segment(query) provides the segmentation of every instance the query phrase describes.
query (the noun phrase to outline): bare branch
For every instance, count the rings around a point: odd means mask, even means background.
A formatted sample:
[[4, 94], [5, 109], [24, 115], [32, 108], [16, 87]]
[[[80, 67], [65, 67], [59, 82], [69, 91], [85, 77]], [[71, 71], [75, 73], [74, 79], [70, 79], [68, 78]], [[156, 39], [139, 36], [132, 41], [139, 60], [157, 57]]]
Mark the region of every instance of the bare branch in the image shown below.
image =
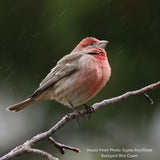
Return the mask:
[[153, 100], [150, 98], [148, 94], [144, 93], [144, 97], [146, 97], [150, 104], [153, 104]]
[[58, 149], [60, 149], [58, 150], [62, 153], [60, 154], [64, 154], [65, 153], [64, 150], [65, 149], [71, 150], [78, 153], [80, 152], [80, 149], [73, 147], [62, 144], [61, 144], [57, 142], [51, 137], [50, 138], [49, 136], [48, 141], [52, 144]]
[[[50, 160], [57, 160], [57, 158], [55, 158], [50, 154], [44, 151], [36, 149], [32, 149], [31, 147], [38, 142], [44, 140], [42, 139], [47, 139], [49, 138], [51, 140], [49, 137], [61, 128], [66, 124], [72, 120], [77, 118], [75, 113], [71, 113], [66, 115], [51, 128], [47, 131], [39, 134], [35, 136], [31, 139], [27, 141], [22, 145], [19, 146], [15, 148], [7, 154], [0, 158], [0, 160], [9, 160], [14, 158], [25, 153], [32, 153], [37, 154], [44, 157], [48, 158]], [[159, 82], [147, 86], [141, 89], [133, 91], [130, 91], [122, 95], [112, 98], [101, 101], [103, 102], [96, 103], [92, 105], [93, 109], [92, 112], [98, 109], [106, 106], [112, 104], [117, 103], [128, 98], [132, 96], [142, 96], [142, 95], [146, 97], [148, 101], [152, 104], [153, 102], [151, 98], [146, 94], [146, 92], [160, 88], [160, 81], [157, 81]], [[70, 146], [63, 145], [56, 142], [56, 144], [60, 146], [64, 149], [64, 148], [72, 150]], [[81, 115], [85, 115], [88, 114], [88, 111], [84, 109], [83, 110], [79, 110], [79, 111]], [[78, 153], [80, 150], [77, 149]], [[57, 145], [56, 147], [58, 148]], [[74, 148], [73, 150], [75, 151]]]
[[50, 154], [44, 151], [37, 149], [33, 149], [25, 145], [25, 142], [24, 144], [17, 147], [7, 154], [0, 158], [0, 160], [9, 160], [21, 155], [25, 153], [30, 153], [39, 155], [43, 157], [45, 157], [49, 160], [59, 160], [59, 159], [54, 157]]
[[111, 104], [117, 103], [128, 98], [132, 96], [137, 96], [142, 95], [147, 92], [153, 90], [160, 88], [160, 81], [156, 82], [158, 83], [154, 83], [143, 88], [138, 90], [132, 91], [130, 91], [120, 96], [115, 97], [110, 99], [107, 99], [99, 103], [96, 103], [92, 106], [95, 110], [108, 105]]
[[45, 157], [50, 160], [59, 160], [59, 159], [54, 157], [50, 154], [44, 151], [38, 149], [26, 148], [24, 149], [25, 153], [31, 153], [39, 155], [43, 157]]

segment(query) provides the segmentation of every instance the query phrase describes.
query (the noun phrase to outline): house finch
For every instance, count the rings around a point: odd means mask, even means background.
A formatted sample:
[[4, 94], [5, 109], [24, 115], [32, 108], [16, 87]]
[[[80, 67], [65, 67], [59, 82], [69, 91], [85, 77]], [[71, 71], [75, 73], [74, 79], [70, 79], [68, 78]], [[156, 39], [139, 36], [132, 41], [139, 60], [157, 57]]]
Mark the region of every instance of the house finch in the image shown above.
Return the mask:
[[106, 83], [108, 81], [111, 74], [111, 69], [106, 55], [105, 48], [108, 42], [108, 41], [101, 40], [91, 37], [82, 40], [75, 48], [71, 53], [65, 56], [57, 62], [57, 64], [50, 72], [40, 84], [38, 89], [33, 93], [31, 97], [19, 103], [9, 107], [7, 109], [17, 112], [41, 100], [54, 99], [59, 102], [71, 108], [84, 104], [98, 93]]

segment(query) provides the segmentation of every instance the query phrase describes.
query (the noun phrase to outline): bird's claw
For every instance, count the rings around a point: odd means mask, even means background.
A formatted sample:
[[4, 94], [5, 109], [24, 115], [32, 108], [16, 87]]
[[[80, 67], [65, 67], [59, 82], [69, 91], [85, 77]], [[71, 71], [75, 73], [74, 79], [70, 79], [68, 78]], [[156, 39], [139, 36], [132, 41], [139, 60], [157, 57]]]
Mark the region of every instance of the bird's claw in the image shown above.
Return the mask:
[[86, 118], [90, 119], [91, 117], [92, 112], [95, 112], [95, 109], [93, 107], [86, 104], [84, 104], [85, 108], [87, 112], [87, 116], [88, 115]]
[[74, 110], [74, 114], [76, 118], [79, 125], [80, 125], [80, 121], [79, 117], [81, 116], [82, 118], [82, 116], [81, 112], [75, 109]]

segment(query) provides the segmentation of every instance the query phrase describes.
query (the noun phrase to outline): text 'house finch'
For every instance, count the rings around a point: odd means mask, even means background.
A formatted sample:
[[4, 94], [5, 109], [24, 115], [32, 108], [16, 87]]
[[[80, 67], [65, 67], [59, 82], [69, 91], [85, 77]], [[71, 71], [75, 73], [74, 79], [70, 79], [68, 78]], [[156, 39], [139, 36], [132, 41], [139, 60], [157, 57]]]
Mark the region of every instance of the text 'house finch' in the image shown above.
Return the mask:
[[7, 109], [17, 112], [41, 100], [54, 99], [59, 102], [71, 108], [84, 104], [90, 99], [98, 93], [106, 83], [108, 81], [111, 74], [111, 69], [107, 57], [105, 50], [104, 50], [108, 42], [108, 41], [101, 40], [91, 37], [82, 40], [75, 48], [71, 53], [65, 56], [57, 62], [57, 64], [50, 72], [40, 84], [39, 88], [33, 93], [31, 97], [19, 103], [9, 107]]

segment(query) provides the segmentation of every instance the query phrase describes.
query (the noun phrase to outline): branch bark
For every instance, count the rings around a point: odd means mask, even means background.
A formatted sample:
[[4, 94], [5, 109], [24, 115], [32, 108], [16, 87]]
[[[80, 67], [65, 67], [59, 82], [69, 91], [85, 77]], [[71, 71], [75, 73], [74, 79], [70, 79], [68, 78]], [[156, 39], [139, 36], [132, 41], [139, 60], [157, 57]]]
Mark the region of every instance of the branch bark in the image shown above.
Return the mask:
[[[41, 150], [31, 148], [37, 143], [45, 139], [47, 140], [50, 139], [49, 137], [61, 128], [66, 124], [72, 120], [77, 118], [76, 117], [75, 113], [70, 113], [66, 115], [51, 128], [47, 131], [39, 134], [27, 141], [22, 145], [18, 146], [2, 157], [1, 156], [0, 160], [9, 160], [21, 155], [25, 153], [30, 153], [37, 154], [41, 156], [45, 157], [50, 160], [58, 160], [58, 158], [53, 157], [51, 154]], [[148, 101], [152, 104], [153, 102], [151, 98], [146, 94], [146, 92], [160, 88], [160, 81], [157, 82], [138, 90], [132, 91], [130, 91], [126, 93], [116, 97], [104, 100], [102, 102], [96, 103], [92, 105], [93, 109], [96, 110], [111, 104], [117, 103], [130, 97], [135, 96], [142, 96], [146, 97]], [[61, 148], [60, 150], [64, 153], [62, 150], [64, 150], [66, 148], [72, 150], [76, 149], [79, 153], [80, 150], [77, 148], [72, 147], [61, 144], [53, 140], [53, 142]], [[88, 114], [88, 111], [84, 109], [80, 110], [79, 109], [80, 115], [84, 116], [84, 115]], [[57, 149], [57, 146], [56, 147]]]

